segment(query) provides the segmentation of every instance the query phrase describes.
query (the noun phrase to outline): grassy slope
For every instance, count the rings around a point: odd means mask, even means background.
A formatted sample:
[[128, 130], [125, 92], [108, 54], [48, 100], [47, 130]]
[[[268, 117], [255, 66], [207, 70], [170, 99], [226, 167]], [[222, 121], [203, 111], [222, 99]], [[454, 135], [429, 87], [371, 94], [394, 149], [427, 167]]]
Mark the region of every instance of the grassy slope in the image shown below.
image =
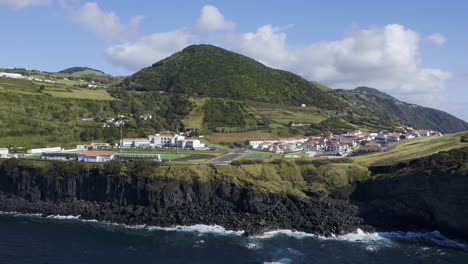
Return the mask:
[[440, 137], [421, 137], [396, 143], [392, 147], [389, 151], [358, 156], [351, 158], [356, 161], [356, 162], [365, 166], [374, 165], [385, 165], [395, 163], [401, 161], [419, 158], [421, 157], [428, 156], [441, 151], [445, 151], [457, 148], [468, 146], [468, 143], [464, 143], [460, 142], [461, 136], [468, 134], [466, 131], [458, 133], [445, 135]]
[[[93, 109], [100, 108], [98, 100], [109, 101], [117, 100], [104, 91], [92, 90], [80, 88], [74, 88], [64, 85], [60, 85], [44, 83], [36, 84], [30, 81], [5, 78], [0, 78], [0, 121], [0, 125], [4, 128], [0, 136], [0, 146], [23, 146], [27, 147], [40, 146], [59, 144], [72, 146], [80, 141], [76, 139], [77, 130], [75, 129], [80, 126], [79, 117], [87, 115], [92, 115]], [[41, 92], [38, 89], [41, 84], [47, 88]], [[93, 99], [91, 101], [82, 99]]]

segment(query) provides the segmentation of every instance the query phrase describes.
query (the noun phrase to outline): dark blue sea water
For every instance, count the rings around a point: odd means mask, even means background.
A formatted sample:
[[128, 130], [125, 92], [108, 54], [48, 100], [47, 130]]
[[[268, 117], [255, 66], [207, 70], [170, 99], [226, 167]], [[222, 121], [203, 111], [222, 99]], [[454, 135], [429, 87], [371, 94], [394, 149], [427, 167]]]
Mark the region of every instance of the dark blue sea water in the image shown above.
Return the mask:
[[462, 249], [464, 245], [445, 239], [435, 232], [426, 234], [402, 233], [366, 234], [362, 232], [338, 238], [322, 238], [302, 233], [287, 232], [272, 232], [260, 237], [246, 238], [235, 232], [227, 232], [219, 227], [198, 226], [187, 228], [162, 229], [158, 228], [130, 227], [94, 222], [85, 222], [75, 219], [47, 219], [29, 216], [0, 214], [0, 263], [16, 264], [65, 263], [69, 264], [80, 263], [241, 263], [390, 263], [394, 264], [415, 263], [468, 263], [468, 253]]

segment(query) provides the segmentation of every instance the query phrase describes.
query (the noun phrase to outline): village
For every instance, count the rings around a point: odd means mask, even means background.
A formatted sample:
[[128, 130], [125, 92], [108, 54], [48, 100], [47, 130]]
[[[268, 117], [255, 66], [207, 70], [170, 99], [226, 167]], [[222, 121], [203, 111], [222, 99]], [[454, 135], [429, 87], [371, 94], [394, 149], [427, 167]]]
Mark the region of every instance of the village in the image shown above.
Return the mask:
[[253, 139], [249, 140], [249, 147], [253, 150], [269, 152], [280, 154], [299, 152], [305, 152], [311, 157], [318, 156], [341, 157], [350, 155], [351, 153], [355, 154], [371, 152], [387, 151], [390, 147], [390, 143], [419, 137], [438, 136], [442, 136], [441, 132], [428, 130], [417, 130], [410, 127], [396, 127], [390, 132], [364, 132], [359, 130], [337, 135], [330, 133], [320, 136], [299, 137], [271, 139]]
[[[122, 138], [118, 144], [100, 143], [94, 143], [79, 145], [72, 149], [65, 149], [61, 147], [50, 147], [26, 150], [26, 153], [9, 153], [9, 148], [0, 148], [0, 158], [31, 158], [45, 160], [73, 160], [83, 162], [108, 162], [115, 159], [123, 161], [136, 160], [147, 160], [162, 161], [161, 155], [167, 151], [175, 150], [212, 151], [217, 148], [207, 146], [202, 140], [203, 136], [196, 138], [190, 136], [190, 131], [183, 133], [170, 133], [149, 135], [143, 138]], [[441, 136], [441, 132], [428, 130], [418, 130], [411, 128], [396, 127], [390, 132], [366, 132], [358, 130], [338, 135], [329, 133], [319, 136], [308, 136], [271, 139], [249, 139], [247, 145], [241, 148], [271, 153], [290, 155], [296, 153], [305, 153], [310, 157], [320, 157], [339, 158], [363, 153], [385, 151], [391, 147], [391, 143], [418, 137]], [[155, 151], [148, 152], [151, 148]]]
[[[9, 148], [0, 148], [0, 158], [4, 159], [11, 158], [39, 158], [43, 160], [75, 160], [83, 162], [108, 162], [115, 159], [123, 161], [132, 160], [150, 160], [161, 161], [161, 154], [157, 153], [148, 153], [142, 149], [162, 149], [191, 150], [213, 150], [213, 148], [209, 148], [202, 142], [198, 139], [192, 139], [189, 134], [185, 133], [177, 134], [178, 133], [158, 134], [150, 135], [145, 138], [122, 138], [118, 144], [112, 145], [108, 143], [94, 143], [82, 145], [78, 145], [73, 149], [65, 149], [61, 147], [50, 147], [26, 150], [26, 153], [9, 153]], [[134, 151], [127, 151], [132, 149]], [[117, 151], [112, 150], [117, 149]]]

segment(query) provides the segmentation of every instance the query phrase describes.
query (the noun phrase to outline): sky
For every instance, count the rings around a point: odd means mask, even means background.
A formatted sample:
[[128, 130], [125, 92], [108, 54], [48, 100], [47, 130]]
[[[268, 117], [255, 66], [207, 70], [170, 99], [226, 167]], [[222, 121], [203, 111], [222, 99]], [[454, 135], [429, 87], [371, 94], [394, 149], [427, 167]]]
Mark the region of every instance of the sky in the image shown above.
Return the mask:
[[190, 0], [154, 1], [144, 0], [122, 1], [109, 0], [99, 1], [65, 0], [0, 0], [0, 22], [2, 26], [0, 53], [0, 67], [9, 68], [17, 67], [50, 71], [56, 71], [75, 66], [85, 66], [95, 68], [116, 75], [129, 75], [193, 44], [212, 44], [253, 58], [271, 67], [291, 71], [307, 79], [323, 83], [333, 88], [350, 89], [360, 86], [374, 87], [404, 101], [442, 110], [468, 121], [468, 1], [461, 0], [443, 1], [418, 0], [410, 1], [331, 0], [325, 1], [300, 0], [278, 1], [257, 0], [217, 1]]

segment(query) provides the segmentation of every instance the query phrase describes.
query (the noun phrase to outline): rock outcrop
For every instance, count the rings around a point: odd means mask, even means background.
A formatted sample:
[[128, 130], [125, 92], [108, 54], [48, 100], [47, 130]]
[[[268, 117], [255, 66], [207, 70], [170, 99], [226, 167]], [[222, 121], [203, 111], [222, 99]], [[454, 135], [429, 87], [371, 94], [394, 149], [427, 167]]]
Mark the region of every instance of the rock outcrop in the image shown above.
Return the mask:
[[360, 207], [361, 216], [365, 219], [365, 223], [382, 230], [438, 230], [453, 237], [468, 239], [468, 148], [439, 153], [428, 157], [388, 166], [382, 166], [370, 167], [374, 179], [358, 185], [352, 196], [354, 203]]
[[84, 219], [93, 219], [133, 225], [144, 224], [158, 226], [205, 224], [209, 225], [216, 224], [232, 230], [244, 230], [248, 234], [255, 234], [274, 229], [293, 229], [323, 235], [350, 233], [361, 226], [362, 219], [358, 217], [358, 208], [344, 200], [331, 198], [324, 194], [312, 194], [308, 197], [299, 197], [277, 193], [262, 192], [247, 186], [238, 186], [231, 178], [220, 175], [208, 182], [194, 176], [189, 181], [173, 177], [144, 176], [138, 177], [105, 175], [100, 169], [83, 169], [77, 174], [50, 175], [38, 167], [25, 166], [12, 164], [11, 166], [5, 165], [0, 169], [0, 211], [16, 211], [30, 213], [41, 213], [45, 215], [79, 215]]

